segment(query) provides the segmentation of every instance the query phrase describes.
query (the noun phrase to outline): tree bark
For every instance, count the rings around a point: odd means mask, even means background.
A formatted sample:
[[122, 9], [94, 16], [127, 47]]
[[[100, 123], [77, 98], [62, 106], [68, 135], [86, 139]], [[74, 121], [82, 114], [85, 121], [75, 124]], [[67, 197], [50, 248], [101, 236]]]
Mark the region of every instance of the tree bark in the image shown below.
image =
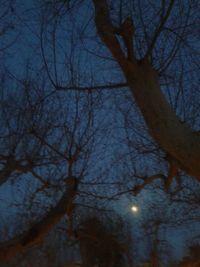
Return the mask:
[[112, 25], [106, 0], [93, 0], [95, 11], [95, 21], [98, 33], [101, 39], [120, 66], [123, 73], [126, 78], [131, 91], [143, 116], [151, 135], [161, 148], [178, 162], [181, 168], [189, 175], [200, 181], [200, 136], [185, 124], [182, 124], [170, 106], [161, 90], [158, 75], [146, 58], [139, 61], [131, 61], [126, 58], [115, 35], [114, 28]]

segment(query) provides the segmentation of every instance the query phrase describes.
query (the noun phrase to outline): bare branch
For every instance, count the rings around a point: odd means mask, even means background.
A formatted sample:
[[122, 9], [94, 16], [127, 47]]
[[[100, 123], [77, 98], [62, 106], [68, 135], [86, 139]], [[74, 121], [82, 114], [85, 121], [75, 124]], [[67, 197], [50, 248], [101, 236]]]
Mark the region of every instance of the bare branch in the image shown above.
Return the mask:
[[94, 86], [87, 86], [83, 87], [75, 86], [62, 86], [56, 85], [56, 90], [61, 91], [69, 91], [67, 90], [76, 91], [88, 91], [90, 92], [100, 90], [109, 90], [127, 88], [128, 84], [126, 83], [118, 83], [114, 84], [109, 84]]
[[115, 35], [115, 29], [113, 25], [112, 24], [109, 14], [107, 2], [106, 0], [100, 0], [102, 1], [97, 0], [93, 0], [93, 1], [95, 8], [95, 21], [98, 33], [102, 40], [106, 45], [114, 57], [120, 65], [120, 66], [124, 66], [127, 62], [128, 61], [125, 56], [120, 46], [120, 44]]
[[76, 178], [72, 177], [68, 179], [67, 189], [55, 207], [51, 209], [43, 219], [36, 223], [27, 231], [12, 238], [12, 239], [2, 243], [0, 243], [0, 262], [6, 262], [11, 258], [19, 253], [23, 253], [31, 248], [40, 244], [55, 224], [57, 224], [60, 220], [67, 212], [73, 204], [73, 201], [76, 195], [77, 184], [78, 182]]
[[134, 186], [134, 189], [133, 187], [132, 192], [135, 196], [139, 194], [142, 190], [143, 188], [144, 190], [144, 187], [150, 184], [154, 181], [158, 179], [163, 180], [161, 181], [165, 182], [166, 176], [162, 174], [157, 174], [147, 177], [135, 176], [143, 180], [144, 182], [142, 184]]
[[165, 16], [162, 17], [160, 23], [159, 27], [158, 27], [154, 33], [152, 40], [150, 44], [146, 53], [145, 57], [148, 57], [151, 53], [156, 43], [156, 42], [160, 35], [163, 29], [166, 22], [169, 17], [175, 2], [174, 0], [171, 0], [169, 6], [165, 15]]
[[32, 162], [28, 162], [25, 164], [23, 164], [19, 161], [14, 158], [15, 157], [10, 156], [9, 157], [5, 157], [5, 161], [3, 169], [0, 172], [0, 186], [6, 182], [14, 172], [22, 173], [26, 173], [30, 171], [34, 168], [34, 164]]
[[[179, 164], [183, 170], [200, 181], [200, 166], [199, 162], [200, 156], [200, 139], [189, 126], [181, 124], [179, 119], [167, 101], [160, 87], [159, 76], [146, 57], [139, 61], [135, 62], [128, 61], [124, 56], [119, 44], [114, 35], [112, 25], [109, 16], [107, 2], [106, 0], [99, 1], [97, 0], [93, 0], [96, 12], [95, 16], [96, 25], [99, 35], [118, 63], [127, 80], [136, 102], [139, 107], [151, 134], [154, 139], [164, 151], [170, 155], [179, 162]], [[160, 28], [161, 30], [170, 12], [174, 2], [172, 0], [165, 18], [161, 24]], [[157, 39], [160, 33], [159, 30], [153, 39]]]

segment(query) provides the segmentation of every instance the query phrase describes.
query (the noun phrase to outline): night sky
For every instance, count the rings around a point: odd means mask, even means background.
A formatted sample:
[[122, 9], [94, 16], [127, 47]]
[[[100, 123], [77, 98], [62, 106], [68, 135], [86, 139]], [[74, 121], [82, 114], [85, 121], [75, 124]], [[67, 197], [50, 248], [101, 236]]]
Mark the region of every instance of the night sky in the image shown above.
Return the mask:
[[[73, 212], [73, 231], [77, 230], [83, 218], [93, 214], [99, 218], [109, 218], [114, 221], [119, 216], [129, 229], [129, 233], [133, 238], [132, 255], [136, 263], [149, 261], [154, 242], [158, 240], [159, 258], [168, 267], [174, 261], [179, 261], [188, 253], [190, 245], [199, 243], [200, 229], [199, 220], [200, 184], [181, 170], [179, 172], [181, 183], [180, 189], [176, 178], [172, 181], [170, 189], [166, 191], [162, 179], [155, 180], [136, 194], [137, 189], [143, 184], [146, 178], [158, 173], [167, 176], [169, 168], [166, 154], [151, 136], [143, 117], [128, 87], [124, 85], [126, 80], [119, 66], [98, 36], [94, 20], [94, 8], [91, 0], [48, 1], [26, 0], [7, 1], [1, 0], [0, 5], [0, 84], [0, 119], [1, 123], [0, 136], [0, 174], [1, 246], [7, 240], [26, 231], [47, 214], [61, 199], [68, 185], [69, 178], [76, 177], [78, 185], [74, 201], [75, 205]], [[199, 131], [200, 127], [199, 103], [200, 98], [199, 81], [199, 5], [198, 1], [185, 1], [175, 1], [174, 6], [149, 56], [151, 63], [159, 74], [161, 90], [181, 121], [187, 124], [195, 131]], [[161, 8], [163, 3], [171, 1], [118, 1], [109, 1], [110, 15], [113, 23], [117, 28], [127, 16], [133, 18], [135, 29], [134, 50], [137, 60], [142, 59], [150, 44], [150, 40], [166, 10]], [[18, 266], [28, 266], [29, 259], [18, 256], [12, 262], [18, 262]], [[64, 218], [60, 227], [69, 230], [69, 221]], [[67, 262], [79, 257], [75, 247], [73, 257], [68, 255]], [[56, 258], [63, 258], [65, 248], [64, 244]], [[121, 36], [117, 37], [125, 54], [126, 49]], [[139, 210], [135, 212], [130, 209], [134, 204]], [[67, 245], [71, 244], [70, 237], [66, 237]], [[115, 83], [116, 88], [110, 88]]]

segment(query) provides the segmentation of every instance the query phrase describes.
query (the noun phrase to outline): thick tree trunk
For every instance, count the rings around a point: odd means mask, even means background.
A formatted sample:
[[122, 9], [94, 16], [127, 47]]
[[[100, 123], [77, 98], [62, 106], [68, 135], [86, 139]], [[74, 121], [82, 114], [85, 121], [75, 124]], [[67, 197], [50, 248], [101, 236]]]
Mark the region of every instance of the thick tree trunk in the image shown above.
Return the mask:
[[200, 137], [194, 132], [187, 125], [180, 122], [175, 113], [171, 108], [164, 96], [160, 88], [158, 75], [148, 62], [147, 60], [139, 62], [131, 68], [125, 69], [123, 70], [135, 99], [140, 109], [152, 136], [158, 143], [163, 150], [164, 150], [180, 163], [180, 167], [186, 171], [190, 175], [200, 180]]
[[164, 151], [165, 151], [177, 161], [182, 169], [195, 178], [200, 181], [200, 136], [198, 135], [186, 125], [181, 123], [162, 93], [159, 83], [159, 77], [146, 58], [140, 61], [132, 60], [134, 61], [129, 61], [123, 52], [117, 39], [110, 19], [106, 0], [93, 0], [95, 8], [95, 21], [98, 33], [100, 37], [120, 66], [126, 78], [132, 93], [148, 127], [151, 135]]

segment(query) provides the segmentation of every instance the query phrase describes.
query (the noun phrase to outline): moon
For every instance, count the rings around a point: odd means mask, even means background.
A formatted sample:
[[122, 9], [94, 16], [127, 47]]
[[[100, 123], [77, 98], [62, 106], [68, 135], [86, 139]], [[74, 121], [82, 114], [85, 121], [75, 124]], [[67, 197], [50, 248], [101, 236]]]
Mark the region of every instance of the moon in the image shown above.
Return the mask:
[[139, 210], [139, 209], [136, 205], [132, 205], [131, 210], [133, 213], [137, 213]]

